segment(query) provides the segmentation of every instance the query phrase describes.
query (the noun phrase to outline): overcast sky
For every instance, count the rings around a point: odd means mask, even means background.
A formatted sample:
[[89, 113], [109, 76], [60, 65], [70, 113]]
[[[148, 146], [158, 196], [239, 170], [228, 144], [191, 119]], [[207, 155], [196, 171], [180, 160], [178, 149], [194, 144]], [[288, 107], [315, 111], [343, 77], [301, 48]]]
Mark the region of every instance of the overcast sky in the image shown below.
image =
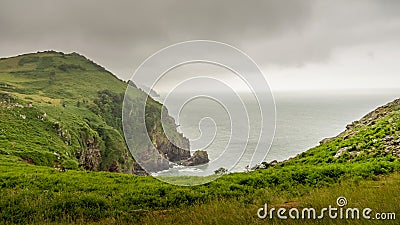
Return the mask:
[[124, 80], [129, 79], [137, 67], [149, 56], [162, 48], [175, 43], [195, 39], [208, 39], [227, 43], [236, 47], [247, 53], [260, 67], [274, 90], [345, 88], [400, 88], [400, 1], [393, 0], [311, 1], [234, 1], [230, 0], [220, 1], [135, 1], [127, 0], [107, 1], [93, 0], [77, 1], [42, 0], [28, 1], [2, 0], [0, 4], [0, 58], [24, 53], [49, 50], [80, 53], [100, 64]]

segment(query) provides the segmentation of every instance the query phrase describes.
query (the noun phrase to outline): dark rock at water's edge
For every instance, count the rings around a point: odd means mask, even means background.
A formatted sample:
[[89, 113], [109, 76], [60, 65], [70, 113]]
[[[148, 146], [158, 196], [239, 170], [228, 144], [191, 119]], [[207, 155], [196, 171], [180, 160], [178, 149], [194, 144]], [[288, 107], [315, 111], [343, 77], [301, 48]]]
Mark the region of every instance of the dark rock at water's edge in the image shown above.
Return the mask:
[[188, 166], [195, 166], [205, 164], [209, 162], [208, 154], [206, 151], [202, 150], [198, 150], [188, 159], [180, 163], [181, 165]]
[[[192, 156], [190, 156], [190, 152], [191, 151], [187, 150], [180, 149], [180, 151], [187, 151], [189, 157], [186, 157], [186, 153], [184, 158], [172, 158], [180, 161], [175, 161], [165, 155], [161, 153], [161, 154], [157, 156], [153, 155], [153, 157], [150, 156], [146, 154], [143, 155], [140, 160], [141, 161], [141, 165], [145, 168], [147, 173], [159, 172], [160, 171], [166, 170], [170, 168], [172, 164], [177, 164], [185, 166], [195, 166], [205, 164], [209, 162], [208, 153], [205, 151], [201, 151], [199, 150], [195, 152]], [[167, 153], [168, 151], [163, 150]]]
[[[268, 167], [273, 167], [279, 164], [280, 163], [276, 160], [274, 160], [270, 162], [263, 162], [260, 164], [258, 164], [251, 168], [250, 170], [265, 169], [270, 168]], [[247, 166], [246, 169], [248, 168]], [[283, 162], [285, 162], [284, 160]]]
[[191, 157], [190, 154], [190, 144], [188, 139], [182, 136], [181, 135], [181, 140], [183, 147], [178, 147], [174, 144], [164, 135], [160, 134], [162, 135], [152, 135], [152, 139], [155, 140], [154, 146], [158, 151], [161, 156], [169, 161], [174, 162], [185, 160]]

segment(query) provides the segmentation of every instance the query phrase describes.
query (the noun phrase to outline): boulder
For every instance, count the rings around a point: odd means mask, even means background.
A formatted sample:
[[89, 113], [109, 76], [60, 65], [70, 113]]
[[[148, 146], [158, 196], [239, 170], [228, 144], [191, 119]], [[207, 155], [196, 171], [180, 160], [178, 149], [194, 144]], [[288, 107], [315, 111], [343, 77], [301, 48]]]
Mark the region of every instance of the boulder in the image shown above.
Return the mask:
[[207, 152], [202, 150], [198, 150], [188, 159], [182, 162], [181, 161], [181, 165], [188, 166], [193, 166], [205, 164], [209, 162], [208, 154]]
[[332, 140], [333, 139], [335, 138], [333, 137], [329, 137], [331, 138], [325, 138], [318, 143], [323, 144], [328, 142]]
[[339, 149], [334, 156], [334, 158], [338, 158], [343, 154], [346, 152], [347, 152], [347, 150], [351, 147], [344, 147], [340, 149]]
[[278, 161], [276, 160], [274, 160], [269, 163], [271, 164], [269, 165], [274, 166], [278, 164]]

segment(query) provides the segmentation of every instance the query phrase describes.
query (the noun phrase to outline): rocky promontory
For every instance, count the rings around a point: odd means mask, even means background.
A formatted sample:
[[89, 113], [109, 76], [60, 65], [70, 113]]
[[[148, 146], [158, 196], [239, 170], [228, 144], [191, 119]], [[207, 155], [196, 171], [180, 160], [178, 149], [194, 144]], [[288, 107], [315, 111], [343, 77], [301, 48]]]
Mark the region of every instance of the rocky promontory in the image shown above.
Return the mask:
[[188, 159], [182, 162], [181, 161], [181, 165], [188, 166], [193, 166], [205, 164], [209, 162], [208, 154], [206, 151], [202, 150], [197, 150], [199, 151], [195, 151], [195, 153]]

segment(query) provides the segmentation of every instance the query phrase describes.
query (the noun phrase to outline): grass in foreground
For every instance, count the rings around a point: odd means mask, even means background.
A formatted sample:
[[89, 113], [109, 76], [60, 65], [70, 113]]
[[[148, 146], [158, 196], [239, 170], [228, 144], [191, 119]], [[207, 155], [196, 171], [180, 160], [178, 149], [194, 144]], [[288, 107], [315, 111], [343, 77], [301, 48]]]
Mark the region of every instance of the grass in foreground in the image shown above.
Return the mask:
[[[19, 162], [17, 157], [0, 155], [0, 223], [11, 224], [35, 224], [52, 223], [67, 224], [82, 223], [118, 224], [125, 223], [135, 224], [142, 223], [154, 224], [175, 223], [179, 221], [191, 224], [235, 224], [268, 223], [272, 221], [260, 220], [256, 217], [257, 209], [265, 203], [276, 205], [292, 202], [299, 207], [313, 207], [320, 208], [334, 205], [338, 196], [348, 197], [350, 205], [368, 207], [381, 212], [395, 212], [400, 215], [400, 208], [397, 204], [400, 200], [399, 191], [400, 176], [397, 171], [399, 167], [398, 162], [378, 161], [353, 164], [336, 164], [312, 166], [290, 166], [276, 167], [245, 173], [225, 175], [210, 183], [193, 187], [181, 187], [163, 183], [152, 177], [144, 177], [125, 174], [69, 170], [62, 173], [53, 168], [31, 165]], [[393, 176], [381, 177], [393, 172]], [[310, 220], [301, 221], [309, 224]], [[283, 221], [275, 220], [278, 224]]]
[[[225, 199], [215, 200], [205, 204], [201, 204], [173, 210], [163, 210], [146, 212], [140, 219], [140, 223], [147, 224], [400, 224], [400, 207], [399, 207], [400, 195], [399, 189], [400, 185], [400, 173], [395, 173], [387, 176], [381, 176], [368, 180], [350, 180], [328, 187], [312, 189], [309, 193], [301, 196], [294, 196], [284, 191], [278, 192], [270, 192], [266, 191], [251, 202], [247, 203], [240, 200]], [[324, 219], [320, 220], [304, 219], [296, 220], [290, 219], [284, 220], [278, 219], [275, 213], [274, 219], [259, 219], [257, 216], [257, 210], [264, 205], [265, 201], [269, 203], [268, 209], [273, 207], [278, 208], [283, 207], [289, 210], [292, 206], [301, 209], [305, 207], [319, 210], [330, 205], [337, 208], [336, 199], [341, 196], [347, 197], [348, 205], [344, 208], [355, 207], [362, 209], [367, 207], [372, 209], [371, 217], [373, 218], [376, 212], [386, 213], [391, 212], [396, 213], [396, 219], [392, 220], [370, 220], [362, 219], [360, 214], [360, 220], [350, 219], [330, 219], [326, 213]]]

